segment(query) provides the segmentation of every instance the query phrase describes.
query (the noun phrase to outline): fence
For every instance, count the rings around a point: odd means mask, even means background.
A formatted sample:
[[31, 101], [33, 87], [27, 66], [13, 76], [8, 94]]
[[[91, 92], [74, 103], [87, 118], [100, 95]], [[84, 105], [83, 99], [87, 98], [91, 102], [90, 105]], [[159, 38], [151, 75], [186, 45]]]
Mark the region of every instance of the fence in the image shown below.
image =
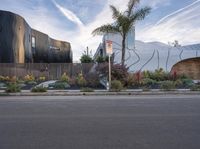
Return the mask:
[[49, 79], [59, 79], [62, 75], [63, 73], [67, 73], [70, 77], [74, 77], [81, 73], [81, 72], [86, 75], [90, 72], [95, 72], [95, 64], [92, 63], [88, 64], [78, 64], [80, 63], [74, 64], [69, 64], [65, 63], [59, 64], [55, 63], [51, 64], [41, 63], [34, 63], [20, 64], [0, 63], [0, 75], [3, 76], [11, 76], [9, 77], [15, 76], [19, 78], [22, 77], [26, 76], [27, 74], [31, 74], [35, 76], [36, 77], [44, 76]]

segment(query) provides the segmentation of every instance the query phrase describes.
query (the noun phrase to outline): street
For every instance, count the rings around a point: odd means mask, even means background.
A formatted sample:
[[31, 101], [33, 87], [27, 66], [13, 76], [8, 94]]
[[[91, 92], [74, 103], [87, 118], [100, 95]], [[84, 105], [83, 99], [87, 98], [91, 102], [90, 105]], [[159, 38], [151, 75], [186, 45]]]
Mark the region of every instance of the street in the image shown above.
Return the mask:
[[30, 97], [0, 97], [0, 149], [196, 149], [200, 148], [200, 95], [165, 95], [161, 96], [70, 96], [67, 97], [63, 96], [36, 97], [38, 96]]

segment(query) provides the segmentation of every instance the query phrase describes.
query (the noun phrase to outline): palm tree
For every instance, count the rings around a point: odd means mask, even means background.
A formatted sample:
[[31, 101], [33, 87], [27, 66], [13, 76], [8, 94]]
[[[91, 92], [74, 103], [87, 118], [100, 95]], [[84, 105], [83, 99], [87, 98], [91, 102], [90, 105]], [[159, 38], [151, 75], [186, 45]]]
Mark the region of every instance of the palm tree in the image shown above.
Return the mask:
[[122, 53], [121, 62], [124, 67], [125, 59], [126, 38], [128, 34], [128, 33], [138, 20], [142, 20], [149, 14], [151, 9], [150, 7], [146, 7], [138, 9], [136, 8], [140, 1], [141, 0], [130, 0], [128, 4], [128, 7], [126, 11], [124, 12], [120, 12], [115, 6], [111, 5], [110, 6], [110, 7], [112, 11], [112, 18], [113, 18], [115, 22], [111, 24], [109, 24], [103, 25], [95, 29], [92, 33], [94, 36], [97, 35], [103, 35], [106, 33], [120, 34], [122, 37]]

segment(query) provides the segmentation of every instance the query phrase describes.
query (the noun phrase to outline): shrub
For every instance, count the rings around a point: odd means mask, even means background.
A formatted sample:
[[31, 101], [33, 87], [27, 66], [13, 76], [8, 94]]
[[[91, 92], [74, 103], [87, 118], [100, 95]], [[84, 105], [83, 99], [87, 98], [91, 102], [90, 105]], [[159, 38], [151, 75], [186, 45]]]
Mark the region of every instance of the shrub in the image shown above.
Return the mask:
[[49, 85], [50, 89], [52, 86], [52, 88], [57, 89], [65, 89], [70, 88], [70, 85], [68, 83], [64, 82], [57, 81], [57, 82]]
[[17, 82], [18, 78], [15, 76], [11, 77], [10, 76], [9, 82], [13, 83]]
[[31, 92], [36, 92], [34, 93], [41, 92], [47, 92], [47, 88], [46, 88], [42, 86], [37, 86], [39, 87], [35, 87], [31, 89]]
[[15, 83], [9, 83], [7, 86], [6, 90], [4, 90], [8, 93], [14, 93], [21, 92], [21, 89], [19, 85]]
[[192, 91], [200, 91], [200, 85], [195, 85], [197, 84], [193, 85], [190, 89]]
[[[129, 74], [128, 71], [129, 68], [125, 67], [127, 66], [123, 66], [120, 64], [115, 64], [110, 67], [112, 67], [111, 70], [111, 75], [113, 80], [118, 80], [122, 82], [124, 86], [127, 82], [128, 81], [126, 81]], [[108, 63], [102, 63], [104, 64], [100, 64], [96, 69], [99, 75], [108, 76]]]
[[108, 56], [104, 57], [102, 56], [98, 56], [96, 62], [99, 63], [103, 63], [108, 62]]
[[69, 79], [69, 85], [73, 86], [76, 85], [76, 79], [77, 78], [73, 77]]
[[5, 81], [5, 77], [0, 75], [0, 81]]
[[35, 81], [35, 77], [32, 75], [27, 75], [24, 77], [24, 81], [27, 82]]
[[173, 81], [164, 81], [162, 82], [161, 83], [161, 89], [168, 91], [175, 89], [175, 86]]
[[156, 80], [153, 80], [149, 78], [146, 78], [142, 80], [142, 84], [146, 87], [151, 87], [158, 84]]
[[77, 84], [81, 87], [87, 86], [86, 85], [86, 81], [82, 73], [80, 73], [79, 75], [78, 73], [77, 80], [76, 78]]
[[115, 80], [111, 82], [111, 91], [115, 91], [118, 92], [122, 90], [123, 88], [123, 87], [122, 83], [118, 80]]
[[0, 77], [0, 81], [10, 81], [10, 77], [6, 76], [7, 77], [1, 76]]
[[100, 56], [98, 56], [96, 60], [96, 62], [100, 63], [104, 63], [105, 61], [104, 57]]
[[174, 82], [175, 87], [182, 87], [183, 85], [183, 83], [181, 79], [179, 79]]
[[193, 86], [194, 84], [192, 79], [185, 78], [187, 79], [182, 79], [183, 86], [186, 88], [189, 88]]
[[115, 64], [114, 66], [113, 64], [111, 71], [112, 69], [112, 78], [113, 80], [117, 80], [121, 81], [122, 84], [125, 84], [126, 82], [126, 78], [129, 76], [128, 69], [126, 66], [122, 66], [121, 64]]
[[80, 60], [82, 64], [83, 63], [92, 63], [93, 62], [93, 58], [92, 60], [91, 56], [85, 54], [83, 55], [82, 55]]
[[98, 74], [94, 73], [88, 73], [86, 78], [87, 86], [90, 87], [94, 88], [98, 86], [100, 83]]
[[82, 87], [81, 92], [93, 92], [95, 91], [91, 88], [83, 88]]
[[46, 77], [44, 76], [40, 76], [39, 79], [40, 82], [42, 82], [46, 80]]
[[162, 81], [169, 80], [170, 74], [166, 72], [161, 68], [159, 69], [157, 69], [153, 72], [147, 71], [143, 72], [144, 79], [145, 78], [147, 78], [158, 81]]
[[68, 83], [70, 79], [68, 75], [65, 73], [61, 76], [61, 79], [60, 80], [64, 82], [67, 82]]
[[135, 83], [135, 78], [134, 74], [128, 74], [128, 77], [127, 77], [125, 86], [130, 87], [132, 87]]

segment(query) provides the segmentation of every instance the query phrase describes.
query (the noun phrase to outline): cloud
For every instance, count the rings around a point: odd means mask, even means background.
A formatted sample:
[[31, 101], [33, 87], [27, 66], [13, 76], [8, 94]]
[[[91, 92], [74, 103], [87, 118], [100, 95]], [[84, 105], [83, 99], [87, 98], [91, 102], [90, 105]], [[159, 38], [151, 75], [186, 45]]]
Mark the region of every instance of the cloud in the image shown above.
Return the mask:
[[200, 19], [200, 0], [198, 0], [193, 3], [170, 14], [164, 17], [158, 21], [155, 25], [146, 27], [145, 29], [138, 31], [136, 36], [138, 40], [149, 41], [159, 41], [167, 43], [170, 41], [179, 40], [179, 42], [185, 45], [188, 44], [199, 43], [200, 32], [200, 28], [199, 26], [200, 22], [199, 17]]
[[164, 17], [155, 24], [158, 25], [164, 22], [168, 19], [169, 19], [175, 15], [176, 15], [182, 12], [187, 9], [192, 7], [199, 2], [200, 2], [200, 0], [198, 0], [189, 5], [174, 12]]
[[[75, 9], [70, 9], [70, 10], [59, 4], [54, 0], [48, 2], [48, 7], [45, 0], [29, 0], [31, 1], [23, 0], [16, 1], [10, 0], [1, 0], [3, 1], [0, 7], [12, 11], [21, 15], [25, 18], [32, 27], [47, 34], [53, 38], [71, 42], [74, 58], [75, 61], [79, 60], [81, 55], [87, 46], [92, 49], [94, 53], [99, 44], [102, 40], [102, 36], [97, 36], [93, 37], [91, 33], [95, 28], [101, 25], [113, 22], [111, 12], [109, 6], [111, 4], [117, 6], [122, 11], [126, 9], [129, 0], [104, 0], [105, 4], [100, 6], [104, 7], [98, 11], [98, 13], [95, 17], [91, 17], [89, 23], [83, 23], [81, 16], [76, 13]], [[199, 41], [200, 34], [199, 23], [199, 11], [200, 13], [199, 2], [191, 7], [167, 16], [161, 20], [157, 25], [149, 26], [141, 31], [141, 29], [137, 31], [136, 37], [141, 40], [148, 41], [161, 41], [165, 42], [172, 41], [176, 39], [183, 43], [195, 42]], [[161, 5], [166, 5], [170, 3], [170, 0], [155, 0], [151, 1], [147, 0], [141, 0], [142, 6], [147, 5], [156, 8]], [[78, 26], [71, 28], [69, 21], [73, 22]], [[66, 20], [60, 17], [59, 14], [61, 14], [66, 17]], [[88, 10], [91, 14], [94, 11]], [[88, 14], [86, 10], [84, 14]], [[103, 1], [98, 0], [99, 3]], [[49, 7], [49, 6], [53, 5], [50, 9]], [[86, 1], [90, 3], [90, 0]], [[65, 1], [66, 3], [69, 1]]]
[[52, 1], [62, 14], [66, 17], [71, 21], [75, 23], [80, 26], [83, 26], [83, 22], [76, 16], [76, 14], [69, 10], [61, 6], [54, 0], [52, 0]]

